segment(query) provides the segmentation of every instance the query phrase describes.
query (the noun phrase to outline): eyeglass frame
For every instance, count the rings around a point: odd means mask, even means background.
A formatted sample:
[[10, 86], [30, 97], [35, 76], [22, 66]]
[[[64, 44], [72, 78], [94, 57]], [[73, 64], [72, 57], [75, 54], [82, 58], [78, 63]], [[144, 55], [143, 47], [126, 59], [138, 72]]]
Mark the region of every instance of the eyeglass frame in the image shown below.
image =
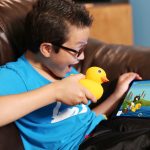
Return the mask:
[[69, 48], [61, 45], [51, 44], [53, 45], [60, 48], [64, 49], [64, 50], [76, 53], [78, 55], [75, 57], [78, 57], [82, 54], [85, 49], [87, 45], [85, 45], [80, 49], [78, 50], [80, 51], [78, 51], [74, 49]]

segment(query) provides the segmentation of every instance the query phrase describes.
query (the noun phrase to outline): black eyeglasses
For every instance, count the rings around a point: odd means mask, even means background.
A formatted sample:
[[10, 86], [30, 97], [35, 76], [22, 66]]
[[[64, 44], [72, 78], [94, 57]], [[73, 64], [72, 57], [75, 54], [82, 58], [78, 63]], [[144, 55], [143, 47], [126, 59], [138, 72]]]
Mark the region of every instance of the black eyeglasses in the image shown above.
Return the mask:
[[85, 49], [86, 45], [85, 45], [78, 51], [64, 46], [59, 45], [61, 46], [53, 44], [54, 46], [64, 49], [64, 50], [74, 52], [76, 55], [76, 57], [79, 57]]

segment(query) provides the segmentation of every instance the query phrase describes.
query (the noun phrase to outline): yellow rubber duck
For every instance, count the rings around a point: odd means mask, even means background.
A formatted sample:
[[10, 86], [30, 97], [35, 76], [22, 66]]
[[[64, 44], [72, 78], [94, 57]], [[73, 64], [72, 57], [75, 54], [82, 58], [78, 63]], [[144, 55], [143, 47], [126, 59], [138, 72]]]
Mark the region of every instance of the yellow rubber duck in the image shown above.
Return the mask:
[[85, 87], [94, 95], [97, 100], [101, 98], [102, 95], [104, 90], [103, 91], [103, 87], [101, 85], [102, 83], [107, 82], [109, 81], [106, 76], [106, 74], [104, 70], [102, 68], [98, 67], [92, 67], [88, 68], [87, 72], [86, 70], [85, 78], [80, 80], [79, 82]]

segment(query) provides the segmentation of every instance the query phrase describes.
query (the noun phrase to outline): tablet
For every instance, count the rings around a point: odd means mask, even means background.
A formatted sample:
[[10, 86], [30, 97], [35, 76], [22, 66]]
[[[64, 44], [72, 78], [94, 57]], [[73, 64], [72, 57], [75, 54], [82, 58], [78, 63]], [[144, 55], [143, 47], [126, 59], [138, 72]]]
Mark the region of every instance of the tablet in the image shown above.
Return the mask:
[[131, 83], [126, 95], [125, 96], [123, 100], [119, 106], [115, 114], [116, 117], [135, 117], [146, 118], [150, 118], [150, 80], [136, 80]]

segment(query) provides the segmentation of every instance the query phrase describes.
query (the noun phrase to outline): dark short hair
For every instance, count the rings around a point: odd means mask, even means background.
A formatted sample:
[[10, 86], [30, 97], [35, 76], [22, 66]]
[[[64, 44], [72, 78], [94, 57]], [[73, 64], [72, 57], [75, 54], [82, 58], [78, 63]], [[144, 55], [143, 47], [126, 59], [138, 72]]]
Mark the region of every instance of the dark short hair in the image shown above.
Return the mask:
[[71, 25], [75, 26], [79, 28], [86, 27], [90, 27], [92, 23], [92, 17], [83, 5], [78, 4], [71, 0], [38, 0], [38, 1], [33, 7], [32, 11], [29, 12], [26, 18], [25, 28], [26, 30], [27, 48], [31, 51], [35, 53], [39, 51], [39, 46], [44, 42], [49, 42], [53, 44], [60, 45], [61, 45], [67, 41], [68, 39], [67, 34], [68, 36], [69, 30], [69, 25]]

